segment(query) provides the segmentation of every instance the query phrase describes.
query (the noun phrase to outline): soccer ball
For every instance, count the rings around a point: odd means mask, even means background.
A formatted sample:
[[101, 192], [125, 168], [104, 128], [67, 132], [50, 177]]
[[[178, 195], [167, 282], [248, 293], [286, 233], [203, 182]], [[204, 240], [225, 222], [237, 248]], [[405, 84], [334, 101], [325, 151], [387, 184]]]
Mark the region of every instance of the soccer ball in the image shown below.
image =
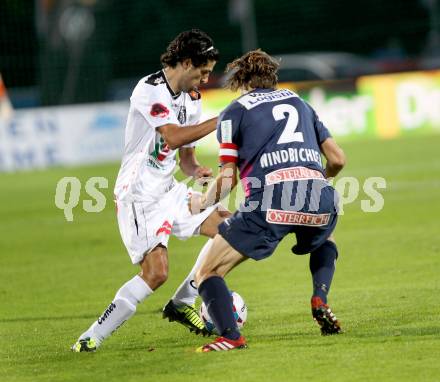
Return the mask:
[[[246, 322], [247, 318], [247, 307], [242, 297], [236, 292], [230, 290], [233, 305], [234, 316], [236, 320], [238, 328], [241, 329]], [[200, 307], [199, 314], [207, 329], [212, 332], [216, 333], [216, 329], [214, 325], [206, 307], [204, 303]]]

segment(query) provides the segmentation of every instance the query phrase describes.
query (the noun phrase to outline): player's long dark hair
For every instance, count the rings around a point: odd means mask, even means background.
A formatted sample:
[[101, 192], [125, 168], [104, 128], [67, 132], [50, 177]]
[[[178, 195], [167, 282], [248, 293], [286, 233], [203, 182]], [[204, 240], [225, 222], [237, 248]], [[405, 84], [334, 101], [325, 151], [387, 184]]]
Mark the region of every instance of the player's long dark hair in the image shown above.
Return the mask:
[[166, 52], [162, 54], [160, 59], [163, 65], [164, 66], [175, 67], [177, 63], [182, 62], [187, 59], [191, 59], [192, 63], [195, 67], [199, 67], [208, 63], [208, 61], [219, 61], [219, 51], [214, 47], [212, 39], [204, 32], [198, 29], [192, 29], [192, 30], [181, 32], [168, 46]]
[[248, 52], [227, 65], [226, 73], [231, 73], [226, 82], [225, 87], [229, 88], [234, 91], [241, 89], [247, 90], [255, 88], [271, 88], [275, 87], [278, 81], [277, 70], [278, 72], [279, 62], [268, 54], [260, 49], [259, 49]]

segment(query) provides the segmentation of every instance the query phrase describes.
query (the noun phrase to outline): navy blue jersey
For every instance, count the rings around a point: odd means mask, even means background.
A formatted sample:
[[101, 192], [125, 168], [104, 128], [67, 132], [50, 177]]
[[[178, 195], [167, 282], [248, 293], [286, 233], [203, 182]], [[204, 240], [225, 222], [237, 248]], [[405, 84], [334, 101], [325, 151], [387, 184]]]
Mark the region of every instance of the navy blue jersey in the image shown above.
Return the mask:
[[[217, 127], [217, 135], [220, 145], [220, 160], [222, 164], [229, 162], [237, 163], [245, 190], [246, 197], [250, 198], [254, 194], [261, 193], [265, 186], [289, 181], [325, 178], [320, 149], [320, 144], [331, 136], [329, 132], [319, 119], [313, 109], [295, 93], [286, 89], [256, 89], [234, 101], [220, 114]], [[253, 178], [253, 184], [247, 183], [248, 178]], [[259, 181], [259, 185], [255, 185], [255, 179]]]
[[246, 196], [246, 201], [234, 215], [219, 225], [219, 234], [234, 248], [245, 256], [260, 260], [271, 255], [280, 241], [291, 232], [297, 235], [297, 244], [291, 249], [295, 254], [309, 253], [320, 247], [329, 237], [337, 222], [335, 191], [326, 181], [321, 157], [320, 144], [330, 137], [330, 133], [320, 121], [312, 108], [291, 90], [257, 89], [232, 102], [219, 117], [217, 133], [220, 144], [220, 160], [222, 164], [233, 162], [238, 165]]

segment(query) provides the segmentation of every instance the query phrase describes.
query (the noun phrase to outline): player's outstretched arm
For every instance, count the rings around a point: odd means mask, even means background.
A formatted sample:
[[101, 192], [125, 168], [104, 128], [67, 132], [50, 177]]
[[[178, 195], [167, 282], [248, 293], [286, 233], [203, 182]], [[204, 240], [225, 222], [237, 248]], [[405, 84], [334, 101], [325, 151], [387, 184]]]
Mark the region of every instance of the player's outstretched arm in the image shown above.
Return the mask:
[[182, 146], [193, 142], [203, 137], [216, 130], [217, 117], [215, 117], [199, 124], [183, 127], [173, 124], [168, 124], [158, 127], [157, 130], [162, 136], [166, 143], [170, 148], [174, 150]]
[[345, 165], [346, 161], [345, 155], [342, 149], [336, 143], [333, 138], [328, 138], [323, 142], [321, 144], [321, 150], [325, 157], [327, 161], [326, 166], [326, 178], [334, 177], [340, 172]]
[[191, 147], [181, 147], [179, 150], [179, 165], [181, 169], [185, 175], [194, 177], [195, 179], [212, 178], [212, 169], [202, 166], [201, 166], [196, 157], [195, 148]]
[[190, 209], [193, 214], [198, 213], [215, 204], [224, 199], [234, 189], [237, 184], [237, 167], [235, 163], [225, 163], [222, 167], [220, 172], [214, 181], [210, 183], [207, 191], [202, 195], [193, 195], [190, 202]]
[[237, 184], [237, 168], [236, 163], [230, 162], [222, 165], [220, 172], [214, 182], [212, 182], [205, 193], [202, 198], [202, 209], [206, 209], [208, 206], [213, 205], [224, 199], [228, 195], [230, 194]]

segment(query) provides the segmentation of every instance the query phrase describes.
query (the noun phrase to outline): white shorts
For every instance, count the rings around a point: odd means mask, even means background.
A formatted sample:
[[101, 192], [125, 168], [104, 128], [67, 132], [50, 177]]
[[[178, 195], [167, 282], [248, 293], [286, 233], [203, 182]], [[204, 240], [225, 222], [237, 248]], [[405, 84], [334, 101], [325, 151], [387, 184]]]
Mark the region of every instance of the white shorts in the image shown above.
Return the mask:
[[155, 202], [128, 202], [116, 201], [118, 223], [121, 236], [133, 264], [136, 264], [142, 261], [144, 256], [160, 244], [167, 247], [170, 234], [171, 234], [182, 240], [200, 234], [200, 226], [217, 207], [217, 205], [208, 208], [199, 214], [192, 215], [188, 207], [189, 198], [191, 193], [193, 193], [192, 189], [181, 183], [176, 183], [178, 184], [165, 194], [160, 200]]

